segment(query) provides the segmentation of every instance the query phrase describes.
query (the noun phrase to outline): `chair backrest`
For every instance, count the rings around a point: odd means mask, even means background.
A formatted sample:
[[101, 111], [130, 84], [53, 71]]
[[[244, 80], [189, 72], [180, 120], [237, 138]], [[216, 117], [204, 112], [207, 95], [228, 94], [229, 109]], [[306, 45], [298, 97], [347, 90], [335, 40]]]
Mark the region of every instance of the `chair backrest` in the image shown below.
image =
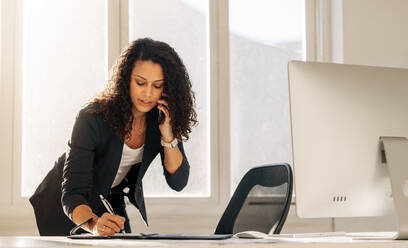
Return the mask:
[[234, 234], [238, 232], [251, 230], [267, 233], [279, 234], [287, 217], [291, 201], [293, 185], [293, 176], [291, 166], [286, 163], [276, 164], [264, 165], [251, 168], [244, 176], [238, 185], [215, 230], [214, 234]]

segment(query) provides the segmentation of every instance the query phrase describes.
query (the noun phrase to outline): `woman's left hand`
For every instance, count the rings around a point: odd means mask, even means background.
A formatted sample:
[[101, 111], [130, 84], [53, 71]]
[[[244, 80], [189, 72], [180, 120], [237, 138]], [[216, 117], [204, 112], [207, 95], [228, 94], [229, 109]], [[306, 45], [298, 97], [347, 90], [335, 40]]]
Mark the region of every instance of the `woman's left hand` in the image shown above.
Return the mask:
[[[162, 98], [157, 101], [158, 105], [157, 107], [159, 111], [159, 115], [161, 111], [161, 114], [164, 115], [164, 119], [162, 123], [159, 124], [159, 129], [160, 129], [163, 141], [170, 143], [174, 138], [172, 131], [172, 128], [170, 123], [171, 117], [170, 119], [170, 114], [168, 109], [168, 105], [167, 101]], [[163, 96], [168, 96], [165, 94], [163, 94]]]

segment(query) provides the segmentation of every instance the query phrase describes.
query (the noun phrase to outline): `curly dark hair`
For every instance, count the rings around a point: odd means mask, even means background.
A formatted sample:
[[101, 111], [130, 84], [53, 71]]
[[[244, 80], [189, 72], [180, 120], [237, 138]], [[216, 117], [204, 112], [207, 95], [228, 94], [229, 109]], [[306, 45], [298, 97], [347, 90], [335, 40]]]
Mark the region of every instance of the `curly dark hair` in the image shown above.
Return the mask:
[[131, 134], [133, 118], [132, 109], [133, 104], [130, 95], [130, 90], [131, 72], [134, 66], [137, 61], [151, 61], [161, 65], [164, 77], [164, 87], [163, 91], [168, 95], [167, 99], [171, 121], [172, 130], [174, 137], [180, 140], [188, 140], [191, 127], [198, 123], [196, 113], [194, 109], [195, 102], [195, 98], [190, 79], [184, 64], [174, 49], [166, 43], [148, 38], [141, 38], [132, 42], [123, 50], [111, 72], [111, 76], [105, 89], [88, 103], [96, 105], [90, 112], [96, 114], [102, 114], [108, 124], [113, 130], [116, 135], [122, 139], [126, 138]]

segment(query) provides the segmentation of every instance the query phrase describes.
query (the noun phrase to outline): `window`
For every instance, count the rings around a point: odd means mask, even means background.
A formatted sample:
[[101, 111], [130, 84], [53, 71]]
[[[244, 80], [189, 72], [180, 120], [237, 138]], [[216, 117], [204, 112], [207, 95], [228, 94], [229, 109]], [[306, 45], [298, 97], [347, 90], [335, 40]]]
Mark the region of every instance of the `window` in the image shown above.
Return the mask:
[[287, 81], [287, 63], [291, 60], [302, 60], [305, 53], [303, 48], [304, 18], [304, 10], [303, 1], [297, 0], [283, 0], [279, 1], [259, 0], [250, 1], [240, 0], [229, 1], [230, 53], [230, 129], [231, 135], [230, 140], [231, 148], [231, 195], [247, 170], [256, 165], [284, 162], [292, 164], [288, 82]]
[[31, 1], [27, 0], [23, 2], [23, 13], [22, 84], [22, 195], [27, 196], [31, 195], [58, 157], [66, 150], [75, 117], [80, 108], [96, 93], [102, 90], [105, 80], [105, 59], [106, 7], [105, 1], [95, 0], [83, 1], [79, 0], [71, 1], [61, 1], [45, 0]]
[[[104, 85], [107, 59], [106, 41], [107, 29], [107, 2], [97, 0], [84, 2], [79, 0], [59, 4], [49, 0], [23, 1], [23, 15], [22, 122], [22, 196], [30, 196], [58, 157], [65, 151], [76, 113], [94, 94], [102, 90]], [[159, 156], [152, 164], [144, 180], [146, 196], [210, 197], [209, 138], [209, 93], [208, 78], [209, 68], [208, 18], [209, 6], [208, 1], [173, 0], [164, 2], [160, 1], [129, 1], [129, 40], [145, 37], [166, 41], [178, 51], [190, 74], [197, 100], [197, 112], [200, 124], [191, 133], [190, 140], [184, 145], [192, 166], [190, 180], [197, 183], [191, 183], [180, 193], [172, 191], [167, 185], [162, 175], [162, 168]], [[164, 27], [163, 22], [172, 24]], [[185, 36], [173, 35], [177, 33]], [[48, 130], [45, 134], [42, 130]]]
[[[289, 107], [286, 66], [288, 61], [294, 59], [303, 59], [305, 52], [303, 48], [304, 4], [302, 0], [256, 1], [175, 0], [161, 1], [131, 0], [117, 9], [119, 18], [125, 8], [127, 14], [126, 23], [118, 28], [126, 27], [125, 34], [119, 32], [120, 37], [128, 37], [125, 42], [144, 37], [165, 41], [175, 48], [183, 60], [190, 74], [196, 96], [199, 125], [195, 127], [185, 147], [191, 166], [189, 185], [181, 192], [175, 192], [169, 189], [162, 175], [162, 168], [158, 156], [147, 172], [144, 181], [145, 195], [152, 198], [172, 197], [216, 199], [212, 202], [219, 204], [228, 199], [245, 172], [253, 166], [265, 163], [280, 162], [291, 162]], [[22, 41], [22, 162], [22, 196], [29, 196], [53, 165], [58, 156], [65, 151], [76, 113], [92, 96], [103, 89], [108, 65], [107, 55], [113, 53], [108, 43], [117, 32], [108, 32], [107, 15], [117, 10], [110, 9], [112, 2], [95, 0], [83, 2], [79, 0], [55, 3], [51, 0], [30, 1], [21, 0], [23, 4]], [[229, 153], [230, 168], [219, 159], [213, 159], [210, 147], [214, 145]], [[218, 72], [229, 71], [229, 80], [224, 81], [212, 76], [210, 68], [216, 68]], [[218, 125], [219, 120], [212, 119], [229, 115], [229, 125]], [[230, 94], [228, 108], [221, 105], [224, 92]], [[221, 89], [216, 99], [210, 92], [220, 85], [228, 86]], [[225, 56], [219, 43], [229, 44], [229, 56]], [[229, 133], [229, 140], [224, 148], [220, 136], [224, 133]], [[229, 22], [229, 33], [221, 26]], [[218, 36], [216, 43], [209, 34]], [[229, 14], [229, 19], [223, 19], [223, 13]], [[220, 63], [221, 58], [230, 63]], [[211, 175], [219, 176], [216, 181]], [[214, 116], [214, 108], [218, 113]]]
[[[185, 146], [192, 167], [190, 181], [185, 190], [179, 193], [171, 192], [162, 177], [160, 165], [154, 163], [146, 174], [144, 183], [152, 226], [168, 227], [184, 226], [193, 227], [192, 222], [198, 211], [209, 225], [216, 223], [217, 217], [225, 206], [242, 175], [252, 166], [268, 162], [290, 161], [289, 118], [285, 85], [287, 81], [286, 62], [291, 59], [301, 59], [305, 51], [301, 46], [302, 21], [306, 18], [308, 60], [320, 59], [315, 55], [326, 52], [316, 38], [324, 32], [319, 29], [323, 21], [319, 18], [318, 4], [322, 1], [281, 0], [269, 1], [219, 0], [168, 0], [164, 1], [118, 0], [59, 1], [45, 0], [32, 1], [24, 0], [0, 0], [0, 55], [0, 113], [2, 117], [0, 124], [0, 163], [2, 167], [0, 181], [3, 196], [0, 200], [0, 213], [18, 212], [24, 220], [14, 224], [24, 223], [24, 229], [33, 219], [33, 214], [27, 200], [59, 156], [65, 151], [76, 113], [93, 95], [103, 89], [108, 70], [124, 45], [131, 39], [147, 36], [167, 41], [179, 52], [189, 70], [197, 100], [197, 110], [200, 123], [194, 130]], [[174, 209], [180, 212], [183, 218], [173, 218]], [[138, 215], [136, 208], [129, 208], [129, 215]], [[261, 119], [255, 123], [249, 119]], [[135, 217], [134, 225], [140, 224]]]

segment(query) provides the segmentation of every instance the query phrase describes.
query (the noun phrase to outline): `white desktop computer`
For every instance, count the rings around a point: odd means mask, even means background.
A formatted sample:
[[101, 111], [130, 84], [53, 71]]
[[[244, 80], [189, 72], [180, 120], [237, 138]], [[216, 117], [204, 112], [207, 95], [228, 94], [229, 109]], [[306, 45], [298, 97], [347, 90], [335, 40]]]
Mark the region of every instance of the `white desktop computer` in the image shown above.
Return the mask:
[[408, 214], [405, 214], [408, 204], [408, 141], [403, 137], [408, 137], [408, 69], [402, 69], [326, 63], [293, 61], [288, 64], [291, 120], [296, 203], [297, 215], [302, 218], [379, 216], [397, 214], [399, 222], [399, 238], [408, 238]]

